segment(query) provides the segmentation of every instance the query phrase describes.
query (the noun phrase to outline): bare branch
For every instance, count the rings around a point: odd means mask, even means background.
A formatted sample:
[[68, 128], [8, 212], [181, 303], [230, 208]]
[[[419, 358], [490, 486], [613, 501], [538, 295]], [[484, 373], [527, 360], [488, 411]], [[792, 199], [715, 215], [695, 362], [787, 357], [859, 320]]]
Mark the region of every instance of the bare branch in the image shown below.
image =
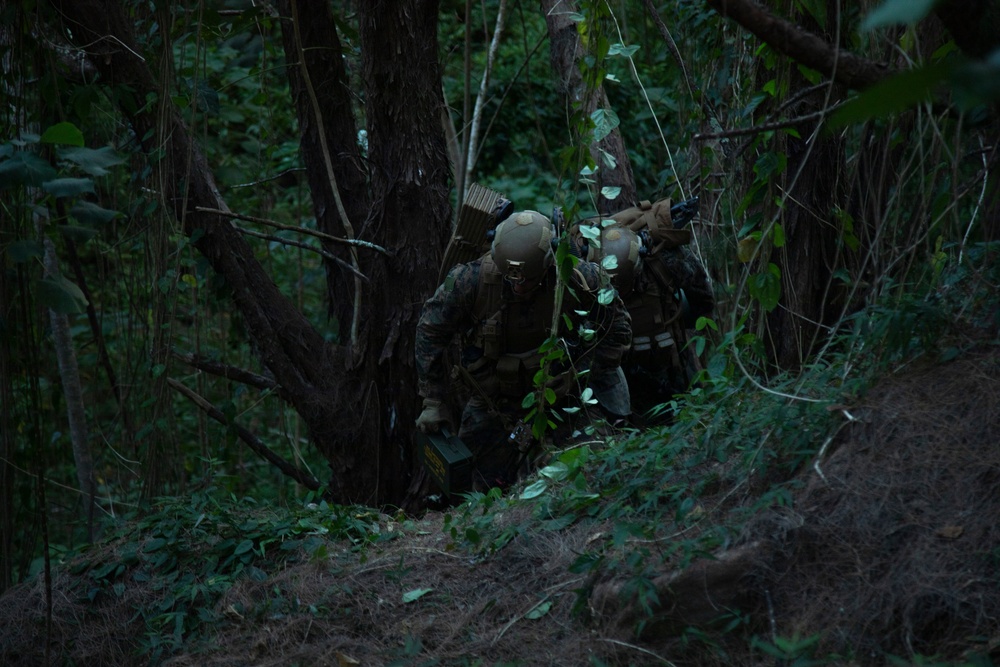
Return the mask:
[[308, 229], [300, 226], [287, 225], [263, 218], [216, 209], [203, 207], [195, 207], [196, 211], [215, 214], [224, 217], [252, 222], [278, 229], [300, 233], [335, 243], [362, 247], [374, 250], [391, 257], [394, 253], [382, 247], [367, 241], [337, 237], [315, 230]]
[[282, 391], [281, 387], [271, 378], [201, 356], [190, 353], [185, 353], [171, 349], [171, 355], [186, 364], [209, 374], [238, 382], [264, 390], [276, 391], [280, 397]]
[[331, 253], [319, 248], [315, 248], [303, 242], [286, 239], [269, 234], [246, 229], [236, 226], [234, 228], [241, 233], [247, 235], [286, 245], [297, 247], [317, 253], [352, 272], [357, 276], [368, 282], [368, 278], [356, 268], [348, 264]]
[[278, 468], [284, 474], [310, 490], [317, 491], [321, 488], [320, 482], [306, 472], [299, 469], [263, 444], [258, 438], [247, 429], [229, 421], [223, 413], [212, 405], [209, 401], [173, 378], [167, 378], [168, 385], [191, 400], [210, 417], [220, 423], [234, 429], [235, 433], [248, 447], [262, 458]]

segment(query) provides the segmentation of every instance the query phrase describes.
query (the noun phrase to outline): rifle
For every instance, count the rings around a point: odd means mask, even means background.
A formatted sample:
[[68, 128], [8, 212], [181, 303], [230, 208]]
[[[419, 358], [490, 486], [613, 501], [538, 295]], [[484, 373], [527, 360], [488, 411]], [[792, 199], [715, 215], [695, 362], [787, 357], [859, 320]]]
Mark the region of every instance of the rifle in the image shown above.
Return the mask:
[[689, 223], [698, 212], [699, 197], [696, 196], [692, 198], [673, 205], [670, 210], [672, 224], [675, 229], [681, 229]]

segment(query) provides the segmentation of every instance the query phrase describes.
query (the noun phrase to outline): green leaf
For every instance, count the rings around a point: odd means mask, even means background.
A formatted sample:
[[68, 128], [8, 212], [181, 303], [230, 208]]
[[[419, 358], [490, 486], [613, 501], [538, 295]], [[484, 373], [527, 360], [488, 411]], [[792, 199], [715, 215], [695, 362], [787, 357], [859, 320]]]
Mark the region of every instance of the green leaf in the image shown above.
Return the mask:
[[94, 184], [92, 180], [88, 178], [71, 178], [67, 177], [46, 181], [41, 186], [43, 190], [57, 197], [73, 197], [81, 194], [94, 192]]
[[519, 498], [523, 500], [529, 500], [537, 497], [541, 495], [546, 491], [548, 484], [545, 479], [538, 479], [523, 490], [520, 495]]
[[782, 248], [785, 244], [785, 235], [783, 227], [780, 223], [775, 223], [772, 230], [772, 242], [775, 248]]
[[780, 270], [775, 264], [771, 263], [766, 271], [751, 277], [749, 284], [749, 290], [751, 297], [757, 299], [765, 310], [769, 312], [773, 310], [777, 305], [780, 298], [781, 290], [781, 277]]
[[88, 302], [79, 287], [70, 281], [60, 276], [53, 278], [37, 280], [36, 291], [39, 303], [44, 306], [49, 308], [57, 313], [64, 314], [80, 313], [85, 311]]
[[546, 615], [552, 607], [552, 603], [550, 600], [546, 600], [539, 603], [530, 610], [524, 615], [524, 618], [530, 620], [536, 620]]
[[564, 480], [568, 476], [569, 468], [564, 462], [557, 462], [543, 468], [539, 471], [539, 475], [550, 479], [554, 481], [559, 481]]
[[428, 593], [433, 591], [435, 589], [429, 588], [419, 588], [405, 592], [402, 596], [402, 603], [410, 603], [422, 597]]
[[899, 24], [914, 24], [926, 17], [932, 10], [939, 0], [886, 0], [866, 17], [862, 24], [862, 30], [868, 31], [885, 26]]
[[55, 177], [57, 172], [47, 161], [32, 153], [24, 151], [20, 151], [11, 158], [0, 163], [0, 189], [15, 185], [39, 186], [44, 182]]
[[934, 88], [951, 75], [953, 64], [938, 63], [908, 70], [888, 78], [870, 87], [833, 113], [828, 124], [828, 129], [833, 130], [873, 118], [884, 117], [911, 108], [924, 101], [931, 99]]
[[84, 146], [84, 140], [82, 132], [74, 125], [68, 122], [61, 122], [46, 129], [41, 136], [41, 143], [70, 145], [75, 146]]
[[103, 208], [93, 203], [85, 201], [79, 201], [70, 210], [70, 214], [81, 223], [88, 224], [103, 224], [108, 222], [121, 215], [118, 211], [111, 210]]
[[601, 141], [620, 125], [620, 120], [617, 114], [611, 109], [597, 109], [591, 114], [591, 118], [595, 125], [593, 141], [596, 143]]
[[84, 147], [58, 150], [58, 154], [60, 158], [74, 163], [81, 167], [85, 172], [93, 176], [102, 176], [109, 173], [109, 167], [115, 166], [124, 163], [125, 159], [117, 154], [112, 147], [105, 147], [94, 149]]
[[609, 56], [621, 55], [626, 57], [630, 57], [638, 51], [640, 47], [637, 45], [629, 46], [619, 43], [610, 46], [608, 53]]
[[246, 539], [241, 542], [234, 550], [234, 555], [240, 555], [248, 552], [253, 548], [254, 544], [253, 540]]
[[147, 543], [144, 552], [149, 553], [154, 552], [160, 549], [167, 544], [167, 540], [164, 538], [154, 538]]
[[609, 200], [613, 200], [617, 198], [621, 192], [621, 187], [615, 186], [607, 186], [602, 188], [601, 193], [605, 198]]
[[6, 250], [8, 256], [11, 261], [17, 263], [28, 261], [34, 258], [40, 258], [44, 256], [44, 251], [42, 245], [35, 241], [17, 241], [10, 244]]

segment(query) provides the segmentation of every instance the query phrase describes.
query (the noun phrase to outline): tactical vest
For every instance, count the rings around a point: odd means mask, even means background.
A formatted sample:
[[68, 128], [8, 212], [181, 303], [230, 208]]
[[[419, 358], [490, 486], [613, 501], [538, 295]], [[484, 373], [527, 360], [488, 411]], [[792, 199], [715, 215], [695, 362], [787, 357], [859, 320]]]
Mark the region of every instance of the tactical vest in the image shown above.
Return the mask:
[[646, 260], [644, 275], [646, 282], [642, 289], [633, 291], [625, 300], [632, 322], [632, 342], [628, 363], [653, 364], [658, 365], [668, 363], [680, 367], [679, 347], [683, 342], [684, 331], [680, 321], [681, 307], [674, 295], [674, 286], [665, 266], [655, 256]]
[[[541, 367], [542, 354], [537, 350], [549, 336], [555, 302], [554, 276], [549, 272], [531, 300], [503, 300], [503, 275], [490, 256], [486, 254], [481, 262], [478, 288], [473, 312], [479, 325], [472, 342], [474, 346], [482, 349], [484, 358], [495, 362], [500, 394], [520, 398], [532, 388], [535, 374]], [[574, 288], [577, 294], [590, 291], [585, 281], [580, 274]]]

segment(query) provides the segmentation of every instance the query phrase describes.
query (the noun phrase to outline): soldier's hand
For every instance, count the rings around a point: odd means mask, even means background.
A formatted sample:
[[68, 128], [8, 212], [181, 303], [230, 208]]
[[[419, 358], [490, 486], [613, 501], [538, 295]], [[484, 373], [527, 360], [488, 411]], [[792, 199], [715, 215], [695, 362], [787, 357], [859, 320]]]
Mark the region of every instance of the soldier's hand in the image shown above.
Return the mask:
[[442, 401], [435, 399], [425, 398], [423, 401], [423, 409], [416, 421], [416, 428], [423, 433], [437, 433], [445, 426], [449, 426], [453, 423], [448, 406]]

